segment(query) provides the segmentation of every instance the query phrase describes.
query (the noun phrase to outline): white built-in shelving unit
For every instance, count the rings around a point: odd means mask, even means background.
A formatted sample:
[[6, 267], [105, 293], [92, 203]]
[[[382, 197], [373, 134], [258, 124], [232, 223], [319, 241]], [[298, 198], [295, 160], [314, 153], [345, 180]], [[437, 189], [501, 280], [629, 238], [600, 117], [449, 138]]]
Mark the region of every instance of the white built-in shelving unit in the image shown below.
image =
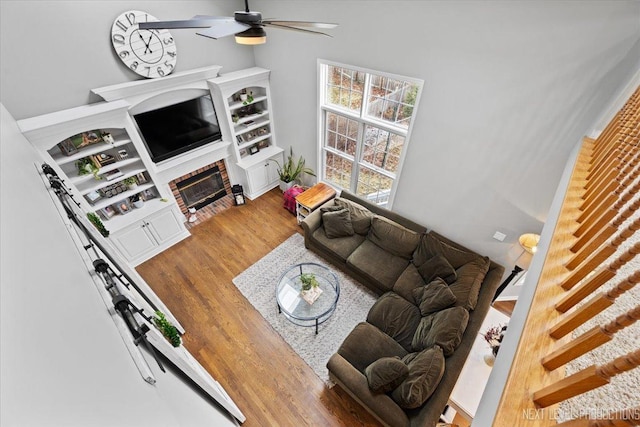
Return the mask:
[[[235, 162], [236, 175], [245, 189], [246, 194], [251, 200], [278, 185], [277, 165], [275, 161], [282, 163], [283, 149], [277, 145], [273, 120], [269, 79], [270, 71], [257, 67], [224, 74], [219, 77], [208, 80], [224, 138], [230, 141]], [[247, 94], [246, 101], [242, 94]]]

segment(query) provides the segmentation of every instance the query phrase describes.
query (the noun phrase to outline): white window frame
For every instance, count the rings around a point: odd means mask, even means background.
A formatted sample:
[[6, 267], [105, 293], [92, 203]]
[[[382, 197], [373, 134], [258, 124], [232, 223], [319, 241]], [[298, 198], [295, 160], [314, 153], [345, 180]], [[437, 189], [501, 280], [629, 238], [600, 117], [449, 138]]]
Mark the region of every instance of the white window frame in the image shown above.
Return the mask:
[[[318, 85], [317, 166], [319, 180], [325, 182], [325, 151], [352, 161], [355, 165], [352, 169], [350, 188], [340, 188], [355, 194], [357, 189], [358, 175], [362, 167], [372, 170], [393, 180], [386, 208], [391, 210], [403, 167], [417, 113], [424, 84], [423, 80], [332, 61], [321, 59], [317, 59]], [[418, 87], [410, 123], [406, 129], [381, 120], [370, 117], [366, 115], [369, 95], [370, 78], [371, 74], [412, 83]], [[392, 173], [376, 166], [362, 162], [362, 150], [364, 145], [362, 132], [368, 124], [380, 129], [394, 133], [405, 138], [396, 173]], [[329, 66], [340, 67], [365, 73], [364, 91], [362, 97], [362, 105], [359, 112], [355, 112], [346, 108], [326, 103], [327, 77], [326, 73]], [[327, 127], [326, 118], [327, 113], [334, 113], [352, 119], [358, 123], [358, 134], [355, 153], [353, 157], [338, 150], [326, 146]], [[330, 185], [337, 187], [335, 183], [331, 182]]]

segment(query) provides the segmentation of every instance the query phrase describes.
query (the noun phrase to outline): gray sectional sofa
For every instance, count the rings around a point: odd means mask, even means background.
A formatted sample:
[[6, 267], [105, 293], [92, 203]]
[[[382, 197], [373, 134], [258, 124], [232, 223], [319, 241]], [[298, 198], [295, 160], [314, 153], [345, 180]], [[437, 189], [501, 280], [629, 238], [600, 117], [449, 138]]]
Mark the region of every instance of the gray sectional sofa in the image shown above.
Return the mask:
[[343, 191], [339, 197], [328, 202], [308, 216], [302, 223], [306, 246], [345, 271], [380, 295], [365, 321], [356, 326], [327, 364], [331, 378], [386, 426], [436, 426], [478, 333], [504, 271], [503, 267], [476, 253], [410, 220]]

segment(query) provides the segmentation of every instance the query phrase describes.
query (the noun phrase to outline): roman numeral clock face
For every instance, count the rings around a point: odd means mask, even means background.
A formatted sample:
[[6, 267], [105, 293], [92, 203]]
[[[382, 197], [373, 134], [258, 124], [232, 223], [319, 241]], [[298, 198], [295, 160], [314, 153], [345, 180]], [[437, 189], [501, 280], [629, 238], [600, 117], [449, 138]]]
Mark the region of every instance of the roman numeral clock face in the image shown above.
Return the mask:
[[140, 22], [157, 21], [157, 19], [145, 12], [132, 10], [123, 13], [115, 19], [111, 32], [111, 40], [116, 53], [125, 65], [141, 76], [149, 78], [158, 78], [168, 75], [174, 70], [177, 58], [177, 52], [175, 42], [169, 31], [165, 29], [159, 30], [142, 30], [137, 27]]

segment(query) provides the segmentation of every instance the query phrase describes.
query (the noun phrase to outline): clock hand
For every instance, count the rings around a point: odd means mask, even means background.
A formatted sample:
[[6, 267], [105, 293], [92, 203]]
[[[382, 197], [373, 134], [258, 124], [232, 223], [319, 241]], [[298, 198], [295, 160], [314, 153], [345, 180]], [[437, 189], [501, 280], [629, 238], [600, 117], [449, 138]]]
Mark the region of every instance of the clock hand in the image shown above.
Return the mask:
[[145, 45], [145, 49], [144, 54], [148, 53], [147, 52], [148, 49], [150, 53], [152, 53], [151, 49], [149, 47], [149, 43], [151, 40], [151, 36], [148, 43], [147, 41], [146, 43], [140, 32], [138, 32], [139, 37], [143, 42]]
[[153, 34], [151, 34], [147, 43], [147, 47], [149, 48], [149, 52], [152, 53], [152, 51], [149, 46], [153, 36]]

